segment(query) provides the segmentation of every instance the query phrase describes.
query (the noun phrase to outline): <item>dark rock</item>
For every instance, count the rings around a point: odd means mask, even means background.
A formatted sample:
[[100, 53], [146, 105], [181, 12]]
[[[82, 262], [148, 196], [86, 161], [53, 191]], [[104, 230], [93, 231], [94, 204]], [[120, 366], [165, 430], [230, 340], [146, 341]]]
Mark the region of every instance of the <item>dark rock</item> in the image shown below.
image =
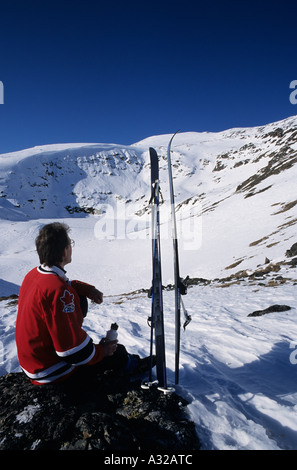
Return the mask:
[[289, 250], [286, 251], [286, 257], [292, 257], [297, 255], [297, 243], [294, 243]]
[[252, 313], [248, 314], [248, 317], [256, 317], [260, 316], [273, 312], [281, 312], [286, 311], [291, 309], [291, 307], [286, 305], [274, 305], [262, 310], [255, 311]]
[[297, 257], [295, 257], [291, 259], [290, 262], [287, 263], [292, 267], [296, 267], [297, 265]]
[[264, 135], [264, 138], [271, 137], [276, 137], [281, 138], [284, 134], [284, 130], [281, 128], [276, 128], [275, 130], [268, 133], [269, 134]]
[[200, 446], [194, 423], [190, 421], [186, 409], [188, 402], [175, 393], [165, 395], [155, 387], [145, 390], [140, 387], [140, 381], [131, 382], [127, 377], [120, 377], [113, 374], [105, 374], [94, 378], [92, 383], [78, 385], [75, 389], [62, 384], [58, 385], [33, 386], [23, 373], [13, 373], [0, 377], [0, 450], [28, 450], [33, 449], [46, 450], [124, 450], [182, 452], [198, 450]]

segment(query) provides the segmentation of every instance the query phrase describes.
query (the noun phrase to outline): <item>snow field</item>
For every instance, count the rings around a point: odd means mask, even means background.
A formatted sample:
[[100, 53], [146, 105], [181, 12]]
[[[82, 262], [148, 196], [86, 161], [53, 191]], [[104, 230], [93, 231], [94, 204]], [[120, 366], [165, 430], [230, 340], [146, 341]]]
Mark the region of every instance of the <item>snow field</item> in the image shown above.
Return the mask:
[[[196, 425], [203, 449], [244, 449], [248, 450], [265, 449], [296, 449], [297, 435], [297, 366], [291, 359], [297, 343], [296, 309], [297, 301], [294, 296], [295, 287], [290, 285], [274, 288], [243, 285], [234, 285], [227, 288], [208, 286], [190, 288], [184, 302], [193, 319], [181, 336], [180, 384], [175, 388], [190, 401], [189, 412]], [[130, 295], [107, 296], [101, 306], [90, 304], [85, 324], [86, 329], [95, 342], [101, 339], [112, 322], [119, 323], [119, 340], [132, 353], [143, 357], [149, 353], [150, 330], [147, 324], [151, 303], [145, 293]], [[2, 348], [1, 374], [19, 370], [14, 341], [14, 325], [17, 307], [10, 300], [0, 302], [0, 328]], [[165, 319], [168, 379], [171, 385], [174, 381], [174, 292], [164, 292]], [[285, 312], [271, 313], [261, 317], [246, 317], [249, 313], [275, 303], [290, 305], [292, 309]]]

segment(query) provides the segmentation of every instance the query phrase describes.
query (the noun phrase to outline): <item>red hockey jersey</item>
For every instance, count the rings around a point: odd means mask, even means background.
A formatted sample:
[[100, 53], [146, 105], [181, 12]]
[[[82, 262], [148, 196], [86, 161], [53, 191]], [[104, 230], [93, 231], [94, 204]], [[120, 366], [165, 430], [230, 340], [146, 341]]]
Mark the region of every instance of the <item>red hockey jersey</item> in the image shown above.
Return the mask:
[[84, 295], [90, 297], [93, 286], [77, 281], [68, 281], [63, 270], [55, 266], [50, 268], [43, 266], [34, 269], [27, 274], [22, 284], [19, 295], [19, 302], [15, 333], [18, 357], [22, 369], [34, 384], [44, 384], [53, 382], [65, 377], [74, 371], [75, 367], [86, 364], [91, 365], [103, 359], [104, 353], [102, 345], [94, 345], [92, 340], [82, 327], [83, 319], [79, 295]]

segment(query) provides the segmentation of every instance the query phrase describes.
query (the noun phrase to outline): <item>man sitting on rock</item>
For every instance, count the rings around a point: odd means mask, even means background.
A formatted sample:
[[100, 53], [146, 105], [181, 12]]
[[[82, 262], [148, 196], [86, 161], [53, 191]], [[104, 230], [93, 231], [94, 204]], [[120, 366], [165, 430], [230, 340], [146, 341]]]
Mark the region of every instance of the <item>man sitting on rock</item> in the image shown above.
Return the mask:
[[149, 367], [149, 358], [141, 359], [136, 355], [128, 354], [125, 347], [115, 340], [110, 342], [104, 339], [98, 344], [94, 344], [92, 340], [82, 327], [83, 319], [87, 312], [87, 297], [100, 305], [103, 300], [103, 294], [93, 286], [79, 281], [69, 281], [64, 268], [72, 259], [72, 242], [68, 236], [69, 228], [66, 224], [52, 223], [43, 227], [40, 231], [35, 242], [40, 261], [40, 266], [30, 271], [25, 277], [20, 289], [18, 310], [15, 335], [19, 362], [23, 371], [30, 379], [32, 383], [38, 385], [55, 383], [75, 378], [78, 372], [83, 370], [83, 376], [87, 377], [106, 370], [117, 370], [124, 371], [128, 374], [140, 372]]

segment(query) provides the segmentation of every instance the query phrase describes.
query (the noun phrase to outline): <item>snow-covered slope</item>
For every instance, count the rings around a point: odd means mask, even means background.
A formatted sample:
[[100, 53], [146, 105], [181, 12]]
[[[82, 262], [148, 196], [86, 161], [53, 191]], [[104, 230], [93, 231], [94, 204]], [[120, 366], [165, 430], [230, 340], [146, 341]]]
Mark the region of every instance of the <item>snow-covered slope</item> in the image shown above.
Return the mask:
[[[274, 263], [285, 259], [285, 253], [295, 241], [296, 207], [295, 183], [297, 174], [297, 117], [292, 117], [280, 122], [256, 128], [234, 129], [218, 133], [180, 133], [174, 138], [172, 157], [183, 275], [208, 278], [226, 277], [243, 270], [254, 270], [264, 264], [266, 257]], [[155, 147], [161, 158], [161, 186], [164, 202], [161, 210], [164, 268], [164, 283], [172, 282], [170, 213], [166, 153], [170, 135], [162, 135], [148, 138], [131, 146], [108, 144], [78, 144], [48, 145], [0, 156], [0, 230], [3, 236], [12, 223], [23, 222], [15, 225], [16, 236], [4, 241], [2, 256], [18, 249], [13, 245], [20, 240], [17, 227], [22, 226], [22, 242], [19, 248], [19, 261], [27, 256], [26, 251], [32, 249], [32, 220], [37, 227], [47, 219], [65, 219], [73, 229], [73, 238], [78, 237], [77, 256], [82, 259], [87, 234], [88, 246], [92, 245], [92, 259], [87, 260], [98, 271], [101, 257], [95, 253], [104, 251], [110, 254], [109, 276], [118, 284], [117, 260], [112, 260], [121, 245], [121, 255], [129, 264], [131, 274], [125, 290], [146, 287], [150, 279], [146, 264], [149, 260], [150, 193], [149, 180], [149, 146]], [[145, 268], [139, 274], [140, 264]]]
[[[180, 392], [190, 400], [189, 410], [205, 449], [296, 449], [297, 435], [296, 409], [297, 405], [296, 356], [297, 335], [294, 254], [286, 253], [296, 241], [297, 116], [258, 128], [233, 129], [218, 133], [178, 133], [173, 142], [172, 157], [178, 224], [181, 274], [193, 278], [205, 278], [213, 280], [190, 287], [184, 301], [193, 320], [182, 335], [181, 350]], [[67, 268], [69, 277], [93, 283], [105, 293], [104, 303], [99, 307], [91, 304], [84, 326], [95, 341], [99, 341], [112, 321], [118, 322], [120, 341], [133, 353], [148, 354], [150, 333], [147, 324], [152, 301], [140, 289], [151, 287], [150, 194], [149, 147], [154, 147], [160, 156], [161, 187], [164, 201], [161, 207], [161, 220], [163, 284], [173, 283], [173, 268], [169, 197], [166, 154], [170, 135], [162, 135], [149, 138], [130, 146], [111, 144], [61, 144], [38, 147], [0, 156], [0, 297], [17, 294], [24, 275], [38, 263], [34, 241], [41, 225], [54, 220], [61, 220], [69, 224], [75, 244], [72, 263]], [[6, 299], [0, 302], [0, 374], [19, 370], [14, 340], [14, 326], [17, 309], [16, 300]], [[164, 291], [168, 379], [174, 379], [174, 295], [172, 291]], [[274, 304], [287, 304], [291, 310], [254, 318], [246, 316], [253, 311], [263, 309]]]

